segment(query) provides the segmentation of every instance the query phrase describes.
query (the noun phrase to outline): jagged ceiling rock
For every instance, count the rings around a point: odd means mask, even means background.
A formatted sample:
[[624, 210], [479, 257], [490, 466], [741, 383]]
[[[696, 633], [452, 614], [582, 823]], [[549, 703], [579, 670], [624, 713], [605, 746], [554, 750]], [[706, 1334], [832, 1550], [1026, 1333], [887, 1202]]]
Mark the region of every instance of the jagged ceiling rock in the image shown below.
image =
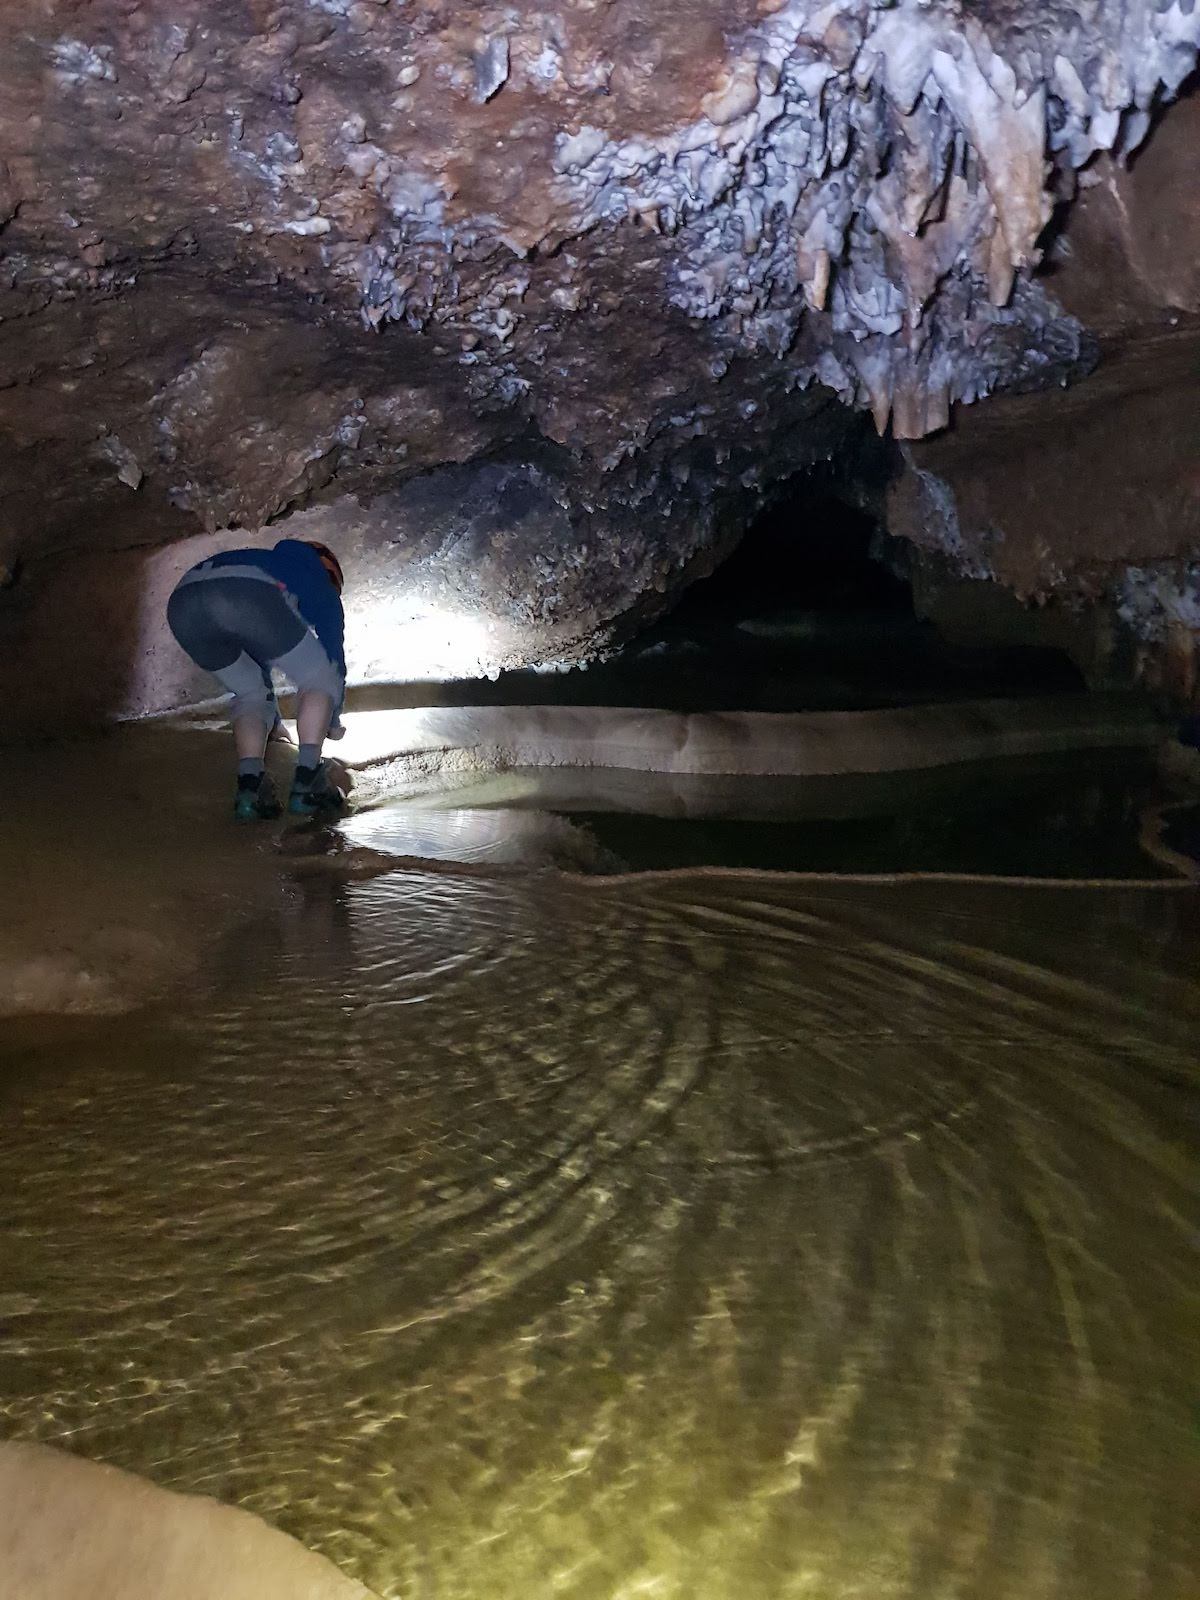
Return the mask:
[[957, 417], [954, 430], [905, 447], [906, 469], [891, 487], [889, 523], [896, 532], [967, 577], [993, 578], [1027, 599], [1103, 603], [1150, 648], [1142, 663], [1154, 682], [1189, 700], [1200, 684], [1200, 358], [1200, 95], [1190, 95], [1127, 171], [1108, 158], [1093, 165], [1087, 189], [1054, 250], [1049, 281], [1057, 298], [1101, 332], [1103, 357], [1095, 374], [1067, 393], [1006, 396]]
[[555, 5], [369, 0], [37, 0], [0, 9], [0, 516], [10, 540], [56, 547], [93, 540], [107, 518], [145, 539], [153, 529], [125, 510], [136, 496], [176, 508], [156, 536], [277, 516], [318, 493], [372, 493], [417, 470], [531, 442], [569, 451], [584, 500], [650, 445], [707, 436], [720, 451], [741, 422], [721, 391], [736, 387], [740, 407], [768, 402], [751, 377], [778, 367], [790, 387], [817, 381], [908, 437], [940, 426], [952, 401], [1069, 376], [1091, 359], [1086, 338], [1029, 276], [1051, 208], [1096, 150], [1131, 150], [1193, 63], [1200, 15], [1190, 0], [961, 5], [913, 0], [559, 0]]

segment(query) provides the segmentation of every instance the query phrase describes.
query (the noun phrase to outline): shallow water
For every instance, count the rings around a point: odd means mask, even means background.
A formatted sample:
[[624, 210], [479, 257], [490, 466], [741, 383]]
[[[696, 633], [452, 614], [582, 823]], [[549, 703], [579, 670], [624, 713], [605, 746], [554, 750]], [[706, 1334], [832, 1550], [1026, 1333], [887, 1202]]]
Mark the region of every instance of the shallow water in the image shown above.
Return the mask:
[[819, 777], [706, 776], [562, 768], [510, 770], [439, 793], [377, 805], [350, 818], [342, 831], [351, 842], [396, 855], [495, 864], [557, 865], [589, 873], [711, 867], [823, 873], [959, 873], [1009, 877], [1154, 879], [1178, 875], [1143, 847], [1146, 809], [1163, 801], [1162, 789], [1147, 754], [1135, 751], [1078, 751], [1056, 756], [970, 762], [928, 770]]
[[1189, 888], [1106, 891], [927, 885], [887, 888], [710, 875], [588, 883], [541, 875], [500, 881], [419, 874], [298, 885], [287, 911], [237, 935], [199, 994], [158, 1015], [108, 1024], [62, 1048], [9, 1050], [0, 1098], [0, 1417], [5, 1430], [242, 1503], [324, 1552], [384, 1595], [425, 1600], [625, 1599], [1170, 1600], [1195, 1595], [1200, 1204], [1197, 1153], [1200, 910]]

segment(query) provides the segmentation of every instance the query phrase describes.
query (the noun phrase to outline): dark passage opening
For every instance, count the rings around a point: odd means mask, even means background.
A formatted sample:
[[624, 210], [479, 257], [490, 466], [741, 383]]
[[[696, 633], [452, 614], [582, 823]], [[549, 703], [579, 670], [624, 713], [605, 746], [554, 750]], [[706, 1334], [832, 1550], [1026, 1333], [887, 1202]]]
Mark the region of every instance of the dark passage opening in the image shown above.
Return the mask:
[[686, 589], [668, 615], [630, 642], [610, 664], [587, 672], [586, 698], [594, 703], [651, 704], [678, 710], [800, 711], [874, 709], [939, 701], [1081, 691], [1085, 687], [1078, 669], [1064, 653], [1050, 649], [989, 645], [979, 648], [950, 643], [915, 612], [902, 549], [873, 518], [809, 475], [792, 481], [753, 523], [731, 555], [709, 576]]
[[1083, 679], [1067, 655], [1053, 650], [991, 646], [977, 649], [949, 643], [915, 614], [910, 586], [901, 574], [895, 545], [871, 517], [808, 477], [799, 477], [755, 520], [735, 549], [711, 574], [684, 589], [668, 612], [624, 643], [607, 660], [565, 673], [504, 672], [496, 680], [453, 685], [445, 698], [467, 704], [569, 704], [643, 707], [685, 712], [724, 711], [794, 712], [869, 709], [966, 699], [1082, 691]]
[[801, 486], [792, 489], [758, 517], [731, 555], [714, 574], [686, 590], [674, 614], [676, 618], [736, 616], [796, 607], [820, 614], [876, 613], [882, 618], [914, 620], [910, 587], [875, 555], [881, 539], [877, 524], [865, 512], [827, 493], [810, 493]]

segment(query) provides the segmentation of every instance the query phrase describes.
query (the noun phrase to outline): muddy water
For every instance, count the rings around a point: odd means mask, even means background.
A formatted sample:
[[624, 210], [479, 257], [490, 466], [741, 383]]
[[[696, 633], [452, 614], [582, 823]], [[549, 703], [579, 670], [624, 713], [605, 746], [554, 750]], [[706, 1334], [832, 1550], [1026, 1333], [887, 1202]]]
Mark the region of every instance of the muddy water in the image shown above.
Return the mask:
[[285, 914], [239, 936], [201, 992], [164, 1014], [103, 1026], [63, 1050], [9, 1051], [0, 1100], [0, 1422], [5, 1430], [242, 1503], [326, 1554], [384, 1595], [427, 1600], [785, 1600], [1183, 1600], [1196, 1594], [1200, 1465], [1197, 1127], [1200, 921], [1194, 891], [844, 885], [705, 875], [587, 883], [550, 876], [498, 881], [418, 874], [298, 887]]

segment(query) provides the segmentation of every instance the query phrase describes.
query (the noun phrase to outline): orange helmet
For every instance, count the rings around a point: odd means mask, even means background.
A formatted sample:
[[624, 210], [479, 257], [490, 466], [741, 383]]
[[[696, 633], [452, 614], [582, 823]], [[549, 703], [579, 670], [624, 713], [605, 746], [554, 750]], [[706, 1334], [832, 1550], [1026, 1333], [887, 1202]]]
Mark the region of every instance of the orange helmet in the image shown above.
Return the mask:
[[316, 551], [329, 577], [339, 595], [343, 592], [344, 581], [343, 573], [337, 558], [329, 547], [318, 541], [303, 541]]

